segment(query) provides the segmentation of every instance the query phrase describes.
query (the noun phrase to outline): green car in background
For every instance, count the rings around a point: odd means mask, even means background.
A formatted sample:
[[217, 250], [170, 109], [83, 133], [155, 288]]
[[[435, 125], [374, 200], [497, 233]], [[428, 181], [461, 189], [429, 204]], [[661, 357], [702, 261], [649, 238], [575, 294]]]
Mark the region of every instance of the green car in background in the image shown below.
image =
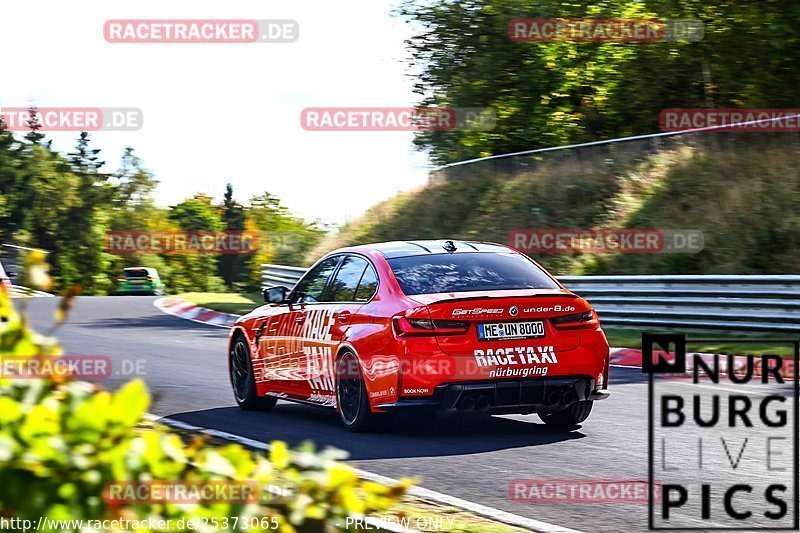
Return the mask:
[[142, 294], [155, 295], [162, 295], [164, 292], [164, 284], [160, 279], [157, 270], [153, 268], [143, 267], [132, 267], [123, 269], [122, 277], [118, 277], [117, 294], [124, 295]]

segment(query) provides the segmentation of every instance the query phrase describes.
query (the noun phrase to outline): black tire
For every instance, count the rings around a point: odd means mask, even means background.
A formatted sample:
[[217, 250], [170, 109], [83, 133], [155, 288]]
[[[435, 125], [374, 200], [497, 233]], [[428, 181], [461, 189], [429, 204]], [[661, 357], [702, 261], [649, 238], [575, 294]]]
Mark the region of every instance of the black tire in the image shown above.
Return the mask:
[[539, 416], [545, 424], [559, 428], [572, 428], [585, 421], [591, 413], [593, 405], [593, 400], [578, 401], [571, 404], [566, 408], [560, 411], [552, 413], [540, 413]]
[[235, 400], [240, 408], [247, 411], [264, 411], [271, 410], [277, 402], [277, 398], [268, 396], [260, 398], [257, 394], [249, 348], [244, 337], [240, 335], [235, 338], [231, 345], [229, 356], [229, 375]]
[[365, 432], [373, 428], [376, 416], [370, 411], [368, 395], [359, 364], [355, 355], [351, 352], [344, 352], [341, 357], [337, 360], [335, 368], [336, 376], [336, 398], [339, 415], [346, 430], [353, 432]]

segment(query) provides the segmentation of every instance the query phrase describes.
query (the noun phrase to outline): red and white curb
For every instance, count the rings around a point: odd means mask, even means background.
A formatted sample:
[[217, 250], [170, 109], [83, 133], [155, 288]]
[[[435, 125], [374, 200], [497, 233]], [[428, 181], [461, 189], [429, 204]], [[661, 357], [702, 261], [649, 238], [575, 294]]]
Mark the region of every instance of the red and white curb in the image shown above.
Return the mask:
[[182, 298], [175, 296], [169, 296], [155, 300], [153, 305], [163, 312], [180, 318], [200, 323], [219, 327], [230, 328], [240, 315], [225, 313], [202, 307]]
[[642, 349], [626, 348], [615, 348], [611, 347], [609, 351], [610, 365], [613, 366], [625, 368], [641, 368], [642, 364]]

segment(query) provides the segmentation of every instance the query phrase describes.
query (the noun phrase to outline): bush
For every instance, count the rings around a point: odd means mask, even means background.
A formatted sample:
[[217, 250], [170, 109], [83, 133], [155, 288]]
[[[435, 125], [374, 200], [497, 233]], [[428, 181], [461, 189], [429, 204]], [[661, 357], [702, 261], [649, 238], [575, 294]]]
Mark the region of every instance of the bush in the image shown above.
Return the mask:
[[[388, 508], [404, 494], [406, 482], [392, 488], [359, 479], [352, 469], [335, 461], [342, 453], [330, 450], [317, 454], [310, 444], [291, 452], [283, 442], [273, 442], [268, 456], [250, 451], [239, 445], [218, 445], [200, 437], [185, 438], [162, 426], [145, 423], [144, 417], [150, 402], [145, 385], [136, 379], [113, 393], [92, 384], [56, 376], [52, 379], [0, 379], [0, 517], [34, 520], [44, 517], [52, 520], [157, 519], [206, 521], [208, 531], [233, 529], [233, 520], [240, 521], [237, 530], [328, 531], [343, 529], [345, 516], [364, 515]], [[258, 503], [224, 503], [213, 501], [186, 504], [164, 503], [107, 503], [102, 493], [109, 482], [145, 482], [154, 481], [256, 481], [261, 489]], [[0, 293], [0, 358], [23, 356], [45, 358], [62, 354], [57, 341], [31, 332], [22, 316], [15, 312], [5, 292]], [[77, 524], [59, 525], [45, 523], [41, 531], [78, 531]], [[242, 520], [252, 520], [255, 527], [242, 528]], [[288, 490], [266, 490], [278, 486]]]

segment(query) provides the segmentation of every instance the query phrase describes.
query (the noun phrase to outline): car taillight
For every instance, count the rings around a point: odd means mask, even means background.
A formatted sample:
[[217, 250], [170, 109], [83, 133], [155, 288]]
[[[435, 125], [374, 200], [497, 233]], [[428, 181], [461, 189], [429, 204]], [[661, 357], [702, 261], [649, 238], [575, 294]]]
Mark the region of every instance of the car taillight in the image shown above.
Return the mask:
[[148, 281], [152, 281], [154, 279], [150, 276], [147, 276], [146, 280]]
[[457, 321], [435, 320], [401, 317], [394, 317], [394, 327], [397, 334], [401, 336], [408, 335], [447, 335], [462, 334], [467, 332], [469, 328], [469, 322]]
[[593, 309], [585, 312], [572, 314], [551, 318], [550, 320], [554, 327], [558, 329], [581, 327], [591, 327], [597, 325], [599, 322]]
[[118, 278], [117, 277], [117, 281], [127, 281], [127, 279], [122, 277]]
[[462, 334], [467, 332], [469, 328], [469, 322], [459, 321], [433, 320], [434, 333], [439, 335], [450, 334]]
[[404, 326], [406, 321], [412, 329], [416, 329], [433, 330], [434, 328], [432, 320], [421, 319], [409, 318], [405, 318], [405, 322], [403, 324]]

